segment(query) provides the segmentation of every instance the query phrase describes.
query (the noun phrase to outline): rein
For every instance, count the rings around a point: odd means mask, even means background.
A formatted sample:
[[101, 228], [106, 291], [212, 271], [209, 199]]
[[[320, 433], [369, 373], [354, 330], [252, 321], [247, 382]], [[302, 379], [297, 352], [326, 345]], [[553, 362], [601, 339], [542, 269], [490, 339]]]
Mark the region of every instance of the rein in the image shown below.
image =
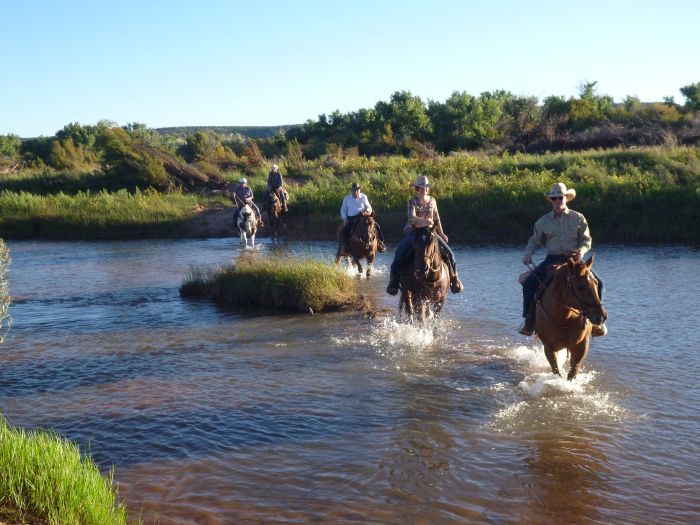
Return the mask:
[[[574, 313], [580, 321], [582, 326], [585, 325], [586, 317], [584, 313], [584, 309], [591, 306], [602, 307], [602, 303], [599, 299], [595, 304], [585, 304], [576, 294], [572, 285], [572, 276], [569, 271], [566, 276], [566, 286], [562, 300], [555, 296], [555, 299], [566, 309]], [[557, 324], [549, 313], [545, 309], [540, 296], [536, 303], [551, 322], [556, 325]], [[568, 295], [572, 295], [577, 307], [571, 306], [564, 301]], [[542, 282], [532, 269], [531, 270], [539, 282], [543, 284]], [[568, 330], [569, 328], [565, 326], [560, 326], [560, 329], [564, 330]], [[549, 286], [553, 286], [551, 282]]]

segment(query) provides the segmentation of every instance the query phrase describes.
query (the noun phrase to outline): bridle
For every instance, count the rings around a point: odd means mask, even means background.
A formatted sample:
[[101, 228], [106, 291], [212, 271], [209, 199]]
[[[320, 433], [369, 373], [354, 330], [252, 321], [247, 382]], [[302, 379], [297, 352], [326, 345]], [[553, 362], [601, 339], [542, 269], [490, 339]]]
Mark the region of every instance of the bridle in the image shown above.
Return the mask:
[[[426, 246], [434, 246], [433, 251], [430, 255], [424, 252], [421, 257], [425, 266], [425, 272], [420, 271], [417, 264], [414, 273], [415, 278], [420, 281], [421, 273], [427, 278], [427, 275], [431, 273], [436, 274], [442, 269], [442, 261], [439, 255], [439, 249], [437, 241], [432, 237], [436, 234], [430, 230], [428, 233], [431, 237]], [[434, 266], [431, 260], [435, 258], [434, 254], [435, 250], [438, 250], [437, 264]], [[415, 250], [417, 258], [419, 255], [417, 250]]]
[[367, 233], [367, 240], [364, 239], [358, 235], [358, 228], [359, 224], [363, 221], [368, 221], [369, 217], [364, 217], [357, 222], [359, 223], [355, 225], [351, 239], [359, 244], [363, 244], [367, 250], [370, 250], [371, 244], [375, 240], [376, 236], [376, 231], [373, 224], [368, 224], [366, 229]]
[[[566, 285], [561, 298], [555, 296], [555, 299], [566, 309], [574, 313], [583, 327], [585, 325], [587, 318], [584, 311], [589, 308], [603, 308], [602, 301], [596, 297], [596, 301], [592, 304], [584, 302], [576, 293], [574, 289], [573, 282], [574, 277], [569, 269], [566, 276]], [[536, 301], [541, 310], [553, 324], [557, 324], [549, 313], [545, 309], [540, 298]], [[572, 297], [576, 307], [567, 304], [566, 300], [568, 296]], [[590, 280], [596, 278], [588, 271], [585, 279]], [[532, 268], [533, 273], [542, 286], [543, 283]], [[569, 330], [566, 326], [559, 327], [564, 330]]]

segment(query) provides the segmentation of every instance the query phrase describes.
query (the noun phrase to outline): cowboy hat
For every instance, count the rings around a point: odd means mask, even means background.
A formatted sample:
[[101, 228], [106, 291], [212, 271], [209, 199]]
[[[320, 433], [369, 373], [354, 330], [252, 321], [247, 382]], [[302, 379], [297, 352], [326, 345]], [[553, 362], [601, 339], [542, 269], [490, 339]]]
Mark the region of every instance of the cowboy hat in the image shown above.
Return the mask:
[[245, 178], [241, 178], [239, 181], [239, 183], [247, 183], [247, 179]]
[[567, 188], [564, 183], [559, 182], [554, 184], [551, 189], [549, 193], [545, 194], [546, 199], [550, 199], [556, 197], [566, 196], [566, 201], [568, 202], [573, 200], [576, 196], [576, 190], [572, 188]]
[[351, 190], [360, 190], [360, 186], [357, 182], [353, 182], [351, 186]]
[[275, 163], [272, 167], [273, 170], [278, 170], [278, 167]]
[[430, 188], [433, 186], [432, 185], [429, 181], [427, 176], [422, 175], [417, 177], [415, 182], [412, 187], [421, 187]]

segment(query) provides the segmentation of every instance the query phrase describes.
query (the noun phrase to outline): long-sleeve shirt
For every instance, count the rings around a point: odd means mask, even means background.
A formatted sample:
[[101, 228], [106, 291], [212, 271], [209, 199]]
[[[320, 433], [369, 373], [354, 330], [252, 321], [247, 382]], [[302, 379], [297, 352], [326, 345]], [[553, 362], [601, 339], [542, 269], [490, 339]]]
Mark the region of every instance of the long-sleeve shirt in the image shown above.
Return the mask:
[[267, 184], [269, 190], [274, 191], [283, 186], [283, 179], [281, 173], [273, 170], [269, 172]]
[[248, 186], [242, 187], [244, 186], [238, 186], [235, 191], [235, 193], [240, 200], [244, 203], [249, 199], [252, 201], [253, 195], [252, 189]]
[[587, 222], [583, 214], [567, 208], [558, 217], [552, 212], [546, 214], [536, 221], [533, 230], [533, 234], [528, 241], [525, 251], [525, 256], [532, 256], [538, 248], [544, 246], [548, 255], [567, 255], [579, 249], [582, 256], [591, 249], [592, 240]]
[[407, 207], [407, 223], [404, 229], [404, 233], [408, 233], [414, 229], [426, 226], [428, 218], [432, 220], [434, 225], [435, 231], [439, 234], [443, 234], [441, 222], [436, 201], [432, 196], [428, 196], [426, 202], [418, 197], [414, 197], [409, 200]]
[[366, 195], [360, 192], [357, 198], [353, 197], [352, 193], [346, 195], [341, 206], [340, 213], [341, 217], [344, 221], [349, 218], [364, 212], [368, 214], [372, 212], [372, 208]]

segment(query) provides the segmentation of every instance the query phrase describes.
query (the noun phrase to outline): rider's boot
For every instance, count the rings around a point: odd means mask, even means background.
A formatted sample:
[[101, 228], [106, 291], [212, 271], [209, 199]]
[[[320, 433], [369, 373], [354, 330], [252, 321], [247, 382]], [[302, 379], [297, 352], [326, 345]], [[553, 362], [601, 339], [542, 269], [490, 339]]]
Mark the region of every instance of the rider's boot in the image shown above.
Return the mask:
[[458, 276], [456, 268], [450, 268], [450, 288], [451, 292], [455, 294], [459, 293], [463, 291], [463, 286]]
[[386, 289], [386, 292], [391, 295], [397, 295], [398, 292], [400, 276], [397, 274], [392, 273], [390, 276], [389, 283]]
[[534, 334], [535, 316], [535, 312], [534, 301], [529, 305], [525, 319], [522, 325], [519, 330], [519, 333], [526, 336], [530, 336]]

